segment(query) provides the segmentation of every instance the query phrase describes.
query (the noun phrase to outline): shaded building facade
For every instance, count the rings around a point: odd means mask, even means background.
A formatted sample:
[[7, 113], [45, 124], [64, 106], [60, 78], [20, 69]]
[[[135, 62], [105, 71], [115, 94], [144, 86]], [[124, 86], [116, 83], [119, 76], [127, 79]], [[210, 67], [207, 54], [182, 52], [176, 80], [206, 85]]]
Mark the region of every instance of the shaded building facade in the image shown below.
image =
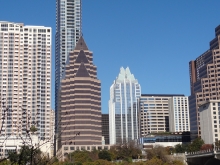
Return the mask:
[[102, 136], [104, 136], [105, 144], [109, 144], [109, 114], [102, 114]]
[[100, 145], [101, 143], [102, 130], [101, 125], [101, 85], [100, 80], [97, 79], [97, 68], [93, 63], [93, 59], [92, 52], [88, 50], [86, 43], [84, 41], [83, 37], [81, 37], [78, 42], [74, 50], [70, 53], [64, 76], [61, 83], [60, 98], [58, 113], [58, 119], [60, 123], [58, 126], [58, 148], [60, 148], [64, 145]]
[[138, 81], [130, 71], [128, 67], [125, 69], [122, 67], [118, 76], [110, 88], [109, 112], [109, 128], [110, 140], [110, 144], [114, 144], [128, 141], [138, 139], [138, 119], [137, 102], [137, 98], [140, 97], [141, 92], [141, 88], [139, 83], [138, 82]]
[[195, 60], [189, 62], [190, 78], [190, 82], [191, 94], [189, 97], [189, 106], [190, 124], [191, 138], [192, 140], [196, 138], [201, 135], [200, 126], [200, 120], [198, 108], [199, 108], [198, 105], [205, 101], [211, 100], [215, 100], [220, 99], [220, 52], [219, 48], [220, 32], [220, 26], [219, 26], [215, 28], [215, 38], [211, 41], [210, 42], [210, 48]]

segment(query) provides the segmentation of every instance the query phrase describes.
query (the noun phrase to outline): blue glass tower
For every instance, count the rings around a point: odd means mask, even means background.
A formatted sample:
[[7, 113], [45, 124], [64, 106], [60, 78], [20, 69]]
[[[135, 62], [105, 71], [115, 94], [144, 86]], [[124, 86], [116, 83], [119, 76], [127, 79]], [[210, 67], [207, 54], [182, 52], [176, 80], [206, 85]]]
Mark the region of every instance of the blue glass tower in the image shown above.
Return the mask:
[[141, 88], [140, 85], [137, 80], [134, 76], [130, 71], [128, 67], [125, 69], [122, 67], [118, 76], [110, 88], [109, 112], [109, 126], [110, 144], [114, 144], [124, 142], [129, 142], [127, 141], [138, 139], [138, 121], [137, 102], [137, 98], [140, 97], [141, 92]]

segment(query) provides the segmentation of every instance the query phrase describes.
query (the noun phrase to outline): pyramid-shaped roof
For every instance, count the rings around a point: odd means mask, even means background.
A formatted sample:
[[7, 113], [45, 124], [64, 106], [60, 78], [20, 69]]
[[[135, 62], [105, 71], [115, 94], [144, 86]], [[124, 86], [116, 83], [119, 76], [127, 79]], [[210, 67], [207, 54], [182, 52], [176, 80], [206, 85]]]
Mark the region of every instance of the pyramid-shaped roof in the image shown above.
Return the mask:
[[74, 50], [88, 50], [88, 48], [82, 36], [81, 36], [78, 41], [76, 45]]
[[89, 62], [83, 50], [82, 49], [78, 55], [77, 59], [76, 59], [75, 63], [81, 63], [81, 62], [85, 63], [89, 63]]
[[75, 77], [90, 77], [90, 76], [83, 62], [82, 61], [81, 65], [80, 65]]

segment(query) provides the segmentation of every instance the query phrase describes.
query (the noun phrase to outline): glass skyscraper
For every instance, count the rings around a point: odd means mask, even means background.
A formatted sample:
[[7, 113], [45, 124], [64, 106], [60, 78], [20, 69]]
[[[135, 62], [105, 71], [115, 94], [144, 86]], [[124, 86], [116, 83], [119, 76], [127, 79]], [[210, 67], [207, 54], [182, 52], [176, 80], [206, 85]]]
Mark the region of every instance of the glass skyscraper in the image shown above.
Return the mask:
[[141, 88], [140, 85], [137, 80], [134, 76], [130, 71], [128, 67], [125, 69], [122, 67], [118, 76], [110, 88], [109, 112], [109, 128], [110, 140], [110, 144], [114, 144], [124, 142], [129, 142], [127, 141], [138, 139], [138, 121], [137, 102], [137, 98], [140, 97], [141, 92]]
[[[56, 51], [55, 49], [56, 55], [56, 63], [55, 70], [56, 68], [55, 79], [55, 111], [57, 112], [59, 99], [58, 101], [59, 96], [60, 84], [64, 70], [65, 70], [65, 66], [68, 61], [69, 52], [73, 50], [74, 50], [75, 46], [81, 35], [82, 27], [82, 4], [81, 0], [56, 0]], [[56, 114], [56, 120], [57, 122], [57, 113]], [[58, 123], [56, 122], [56, 127]]]

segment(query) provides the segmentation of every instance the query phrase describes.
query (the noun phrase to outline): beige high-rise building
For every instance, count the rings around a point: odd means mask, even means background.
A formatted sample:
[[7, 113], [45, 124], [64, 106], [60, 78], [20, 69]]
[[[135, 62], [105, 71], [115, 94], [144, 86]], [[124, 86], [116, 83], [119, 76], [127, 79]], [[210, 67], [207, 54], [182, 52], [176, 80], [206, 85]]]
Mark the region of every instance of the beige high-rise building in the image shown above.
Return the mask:
[[184, 95], [180, 95], [162, 94], [142, 94], [138, 101], [139, 117], [140, 136], [138, 137], [144, 137], [151, 133], [168, 132], [169, 132], [169, 99], [173, 98], [174, 97], [184, 97]]
[[61, 83], [60, 97], [60, 101], [58, 111], [58, 122], [59, 120], [58, 129], [58, 149], [66, 145], [101, 145], [102, 132], [101, 117], [101, 85], [100, 80], [97, 79], [97, 67], [93, 63], [93, 59], [92, 52], [88, 48], [84, 41], [83, 37], [81, 37], [72, 52], [70, 52], [68, 64], [66, 66], [65, 73]]
[[33, 125], [38, 129], [37, 132], [38, 140], [44, 141], [46, 139], [50, 138], [50, 120], [51, 106], [50, 108], [51, 100], [51, 34], [51, 28], [42, 26], [27, 26], [22, 23], [5, 22], [1, 20], [0, 25], [0, 88], [1, 100], [4, 100], [5, 106], [1, 105], [0, 114], [1, 118], [0, 122], [1, 136], [17, 136], [20, 134], [25, 137], [28, 129]]
[[189, 97], [189, 104], [190, 124], [191, 138], [192, 140], [196, 138], [201, 135], [200, 126], [200, 121], [199, 110], [198, 112], [199, 106], [197, 106], [205, 101], [212, 100], [219, 100], [220, 98], [220, 24], [219, 26], [215, 28], [215, 37], [214, 39], [210, 41], [210, 48], [198, 57], [194, 61], [190, 61], [189, 65], [190, 73], [190, 80], [191, 94]]

